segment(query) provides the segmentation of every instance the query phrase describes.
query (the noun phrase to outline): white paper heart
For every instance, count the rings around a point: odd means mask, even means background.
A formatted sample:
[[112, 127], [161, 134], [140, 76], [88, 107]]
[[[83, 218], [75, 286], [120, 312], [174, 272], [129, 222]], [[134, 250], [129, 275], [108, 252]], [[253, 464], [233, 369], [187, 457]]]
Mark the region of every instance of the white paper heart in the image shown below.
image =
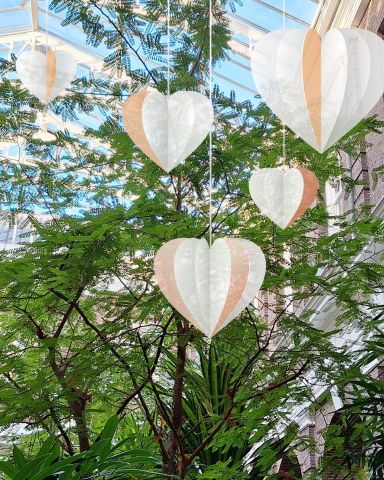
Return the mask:
[[284, 29], [271, 32], [263, 36], [261, 40], [252, 47], [252, 73], [258, 91], [262, 98], [276, 115], [297, 134], [316, 150], [322, 152], [332, 146], [370, 112], [380, 98], [384, 90], [384, 42], [377, 34], [361, 29], [331, 29], [321, 38], [314, 29]]
[[210, 100], [205, 96], [197, 92], [189, 91], [180, 91], [168, 96], [154, 90], [148, 90], [132, 95], [123, 105], [123, 120], [126, 131], [139, 148], [153, 161], [167, 172], [169, 172], [188, 157], [202, 142], [211, 129], [213, 121], [213, 110]]
[[216, 240], [210, 249], [206, 239], [180, 238], [167, 243], [160, 248], [155, 258], [154, 267], [156, 280], [165, 297], [183, 317], [209, 337], [213, 336], [239, 315], [244, 308], [255, 299], [264, 279], [266, 266], [265, 258], [260, 248], [252, 242], [242, 239], [225, 238]]
[[262, 168], [254, 171], [249, 182], [249, 187], [252, 198], [255, 203], [259, 208], [262, 214], [266, 216], [281, 228], [283, 229], [295, 222], [313, 203], [316, 197], [317, 191], [319, 186], [318, 181], [314, 173], [304, 168], [293, 168], [289, 169], [277, 168]]
[[18, 57], [16, 63], [16, 70], [19, 77], [24, 86], [43, 103], [47, 104], [64, 91], [75, 77], [77, 65], [75, 58], [67, 52], [63, 51], [54, 51], [44, 46], [40, 47], [35, 47], [30, 50], [22, 52]]

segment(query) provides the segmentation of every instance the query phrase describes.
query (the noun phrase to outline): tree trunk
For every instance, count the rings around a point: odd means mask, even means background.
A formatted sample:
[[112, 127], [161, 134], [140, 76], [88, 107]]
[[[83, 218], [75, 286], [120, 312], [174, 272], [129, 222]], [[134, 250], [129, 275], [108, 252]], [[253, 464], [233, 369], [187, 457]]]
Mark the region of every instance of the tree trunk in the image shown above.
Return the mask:
[[85, 415], [87, 401], [87, 397], [86, 393], [75, 387], [71, 387], [65, 377], [65, 368], [57, 364], [56, 359], [56, 351], [53, 347], [49, 347], [49, 360], [51, 367], [59, 382], [63, 390], [68, 403], [68, 406], [75, 421], [77, 434], [79, 442], [79, 447], [81, 452], [88, 450], [90, 446]]
[[178, 475], [181, 479], [185, 478], [186, 470], [186, 460], [181, 446], [180, 433], [183, 420], [183, 412], [182, 399], [184, 380], [185, 367], [187, 343], [184, 336], [186, 329], [181, 320], [177, 320], [178, 343], [177, 348], [177, 352], [176, 375], [173, 388], [172, 419], [172, 427], [166, 445], [166, 451], [168, 459], [163, 468], [163, 472], [169, 475]]
[[79, 442], [79, 447], [81, 452], [88, 450], [90, 446], [88, 433], [85, 415], [86, 404], [86, 400], [81, 396], [75, 400], [69, 401], [69, 406], [73, 415], [76, 426], [76, 430]]

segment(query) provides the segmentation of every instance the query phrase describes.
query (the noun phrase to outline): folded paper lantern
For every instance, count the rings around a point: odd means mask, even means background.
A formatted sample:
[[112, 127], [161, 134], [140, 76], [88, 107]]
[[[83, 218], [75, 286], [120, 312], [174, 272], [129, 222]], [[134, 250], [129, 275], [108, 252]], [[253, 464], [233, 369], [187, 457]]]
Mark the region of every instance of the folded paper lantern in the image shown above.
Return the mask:
[[384, 42], [380, 37], [369, 31], [358, 29], [330, 29], [322, 39], [314, 29], [284, 29], [267, 33], [252, 49], [252, 73], [258, 91], [262, 98], [276, 115], [299, 136], [315, 149], [321, 153], [333, 145], [370, 112], [380, 98], [384, 90]]
[[164, 295], [174, 308], [193, 325], [210, 338], [223, 328], [243, 310], [249, 303], [253, 301], [263, 282], [266, 266], [265, 258], [260, 248], [252, 242], [243, 239], [225, 238], [216, 240], [210, 248], [205, 239], [182, 238], [171, 241], [162, 246], [155, 257], [155, 277]]
[[292, 224], [308, 209], [311, 207], [315, 199], [319, 185], [318, 181], [314, 173], [304, 168], [266, 168], [255, 170], [251, 177], [249, 184], [250, 193], [255, 203], [259, 208], [262, 214], [266, 216], [276, 224], [283, 229]]
[[47, 104], [64, 91], [68, 87], [75, 76], [77, 65], [75, 58], [67, 52], [63, 51], [56, 51], [44, 46], [39, 46], [23, 52], [18, 57], [16, 63], [16, 70], [19, 77], [24, 86], [43, 103]]
[[135, 143], [150, 159], [167, 172], [169, 172], [189, 156], [202, 142], [211, 129], [213, 121], [213, 111], [211, 102], [207, 97], [197, 92], [189, 91], [180, 91], [168, 96], [154, 90], [146, 90], [132, 95], [123, 105], [123, 120], [126, 131]]

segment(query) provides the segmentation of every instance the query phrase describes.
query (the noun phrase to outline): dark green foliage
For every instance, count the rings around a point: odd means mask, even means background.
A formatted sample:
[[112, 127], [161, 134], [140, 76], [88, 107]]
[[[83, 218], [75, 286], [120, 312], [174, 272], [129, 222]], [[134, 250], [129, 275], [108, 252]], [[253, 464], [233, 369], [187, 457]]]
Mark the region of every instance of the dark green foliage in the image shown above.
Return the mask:
[[[170, 307], [153, 280], [153, 257], [162, 244], [177, 237], [208, 237], [208, 139], [184, 163], [167, 175], [141, 153], [122, 129], [121, 100], [148, 84], [166, 92], [165, 24], [166, 1], [146, 1], [147, 13], [137, 12], [134, 1], [86, 2], [78, 0], [52, 0], [51, 9], [62, 16], [65, 29], [75, 24], [84, 30], [89, 45], [106, 48], [105, 78], [92, 74], [74, 81], [68, 94], [51, 102], [49, 109], [66, 122], [92, 114], [100, 116], [100, 126], [87, 128], [83, 137], [71, 132], [69, 123], [57, 131], [55, 142], [36, 140], [36, 115], [44, 107], [9, 75], [15, 70], [15, 58], [0, 63], [0, 134], [3, 141], [24, 138], [29, 164], [10, 158], [2, 159], [0, 170], [2, 218], [14, 222], [17, 211], [29, 212], [28, 228], [36, 237], [30, 244], [28, 234], [19, 249], [1, 253], [0, 299], [0, 426], [23, 425], [28, 429], [18, 439], [13, 462], [4, 464], [10, 474], [26, 460], [54, 470], [59, 456], [74, 479], [78, 466], [111, 468], [111, 478], [152, 478], [142, 470], [132, 474], [129, 468], [154, 470], [159, 457], [164, 474], [179, 478], [248, 479], [242, 462], [254, 444], [266, 442], [257, 452], [252, 477], [264, 476], [280, 453], [289, 453], [289, 443], [296, 426], [290, 427], [277, 451], [269, 441], [282, 421], [290, 425], [290, 415], [296, 405], [312, 399], [311, 385], [302, 380], [309, 371], [322, 382], [338, 382], [345, 378], [356, 358], [331, 343], [332, 330], [355, 325], [369, 332], [379, 308], [373, 296], [382, 290], [383, 267], [356, 257], [383, 238], [383, 221], [372, 216], [368, 208], [333, 218], [340, 231], [329, 236], [318, 235], [331, 220], [323, 202], [325, 181], [337, 178], [350, 190], [355, 186], [338, 160], [341, 149], [358, 156], [367, 133], [383, 127], [377, 119], [368, 119], [322, 156], [287, 131], [288, 163], [308, 167], [316, 173], [321, 185], [318, 205], [284, 232], [262, 216], [249, 197], [248, 183], [252, 168], [279, 165], [282, 151], [282, 125], [258, 99], [238, 103], [234, 92], [228, 96], [214, 87], [215, 129], [213, 136], [213, 238], [228, 236], [247, 238], [262, 247], [267, 259], [267, 273], [263, 287], [276, 300], [267, 306], [268, 321], [253, 304], [209, 343]], [[206, 90], [208, 65], [208, 1], [196, 0], [192, 2], [171, 2], [171, 91], [185, 89]], [[235, 8], [234, 2], [214, 1], [214, 66], [227, 55], [230, 34], [224, 8]], [[324, 332], [310, 321], [318, 302], [327, 294], [337, 309], [337, 321]], [[102, 443], [98, 433], [113, 414], [119, 421], [116, 438], [125, 442], [117, 454], [107, 441], [105, 463], [96, 452]], [[47, 436], [57, 438], [44, 458], [37, 452]], [[300, 316], [297, 309], [311, 299]], [[44, 213], [46, 217], [37, 219], [31, 214]]]
[[15, 480], [82, 480], [86, 479], [121, 480], [131, 478], [141, 478], [147, 480], [165, 477], [158, 470], [159, 460], [149, 453], [143, 450], [130, 450], [126, 440], [113, 445], [112, 441], [116, 431], [118, 420], [116, 416], [109, 419], [94, 445], [86, 452], [64, 457], [59, 444], [54, 438], [48, 438], [37, 453], [31, 458], [26, 456], [17, 446], [13, 446], [12, 461], [0, 461], [0, 472], [4, 473], [6, 479]]
[[[378, 315], [372, 323], [372, 330], [363, 344], [359, 352], [360, 358], [353, 369], [349, 371], [347, 376], [339, 382], [338, 386], [340, 394], [346, 403], [343, 408], [338, 414], [338, 421], [329, 427], [326, 433], [326, 445], [327, 459], [322, 466], [320, 473], [332, 469], [335, 475], [342, 475], [347, 479], [354, 479], [356, 475], [373, 480], [378, 480], [382, 478], [384, 470], [384, 414], [383, 391], [383, 372], [380, 364], [383, 358], [384, 346], [384, 336], [381, 328], [382, 320], [382, 315]], [[373, 369], [371, 375], [361, 374], [365, 369], [379, 364], [378, 370]], [[347, 396], [343, 393], [347, 391]]]

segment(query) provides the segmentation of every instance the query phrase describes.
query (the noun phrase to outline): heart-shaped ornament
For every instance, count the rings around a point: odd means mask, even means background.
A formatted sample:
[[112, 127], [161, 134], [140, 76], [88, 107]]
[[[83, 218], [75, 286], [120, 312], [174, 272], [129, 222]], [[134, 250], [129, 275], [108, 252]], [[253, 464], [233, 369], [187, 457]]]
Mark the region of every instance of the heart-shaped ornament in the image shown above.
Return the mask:
[[262, 214], [266, 216], [282, 229], [291, 225], [307, 210], [311, 207], [316, 197], [319, 185], [317, 178], [314, 173], [304, 168], [300, 167], [287, 169], [283, 168], [264, 168], [253, 171], [249, 184], [250, 193], [253, 200], [260, 210]]
[[153, 90], [146, 90], [132, 95], [123, 105], [123, 120], [125, 129], [135, 144], [153, 161], [168, 173], [188, 157], [202, 142], [211, 129], [214, 115], [211, 102], [207, 97], [197, 92], [189, 91], [180, 91], [168, 96]]
[[314, 29], [280, 29], [267, 34], [252, 48], [252, 73], [258, 91], [262, 98], [275, 114], [298, 135], [315, 149], [321, 153], [333, 145], [348, 132], [371, 111], [384, 91], [384, 42], [377, 34], [361, 29], [330, 29], [322, 39]]
[[43, 103], [47, 104], [64, 91], [75, 77], [77, 65], [75, 58], [67, 52], [63, 51], [55, 51], [42, 45], [23, 52], [18, 57], [16, 63], [16, 70], [19, 77], [24, 86]]
[[154, 267], [156, 280], [163, 294], [174, 308], [194, 326], [210, 338], [221, 330], [232, 320], [239, 315], [244, 308], [255, 299], [264, 279], [266, 267], [265, 258], [260, 248], [252, 242], [243, 239], [225, 238], [216, 240], [210, 248], [205, 239], [179, 238], [168, 242], [160, 248], [155, 258]]

